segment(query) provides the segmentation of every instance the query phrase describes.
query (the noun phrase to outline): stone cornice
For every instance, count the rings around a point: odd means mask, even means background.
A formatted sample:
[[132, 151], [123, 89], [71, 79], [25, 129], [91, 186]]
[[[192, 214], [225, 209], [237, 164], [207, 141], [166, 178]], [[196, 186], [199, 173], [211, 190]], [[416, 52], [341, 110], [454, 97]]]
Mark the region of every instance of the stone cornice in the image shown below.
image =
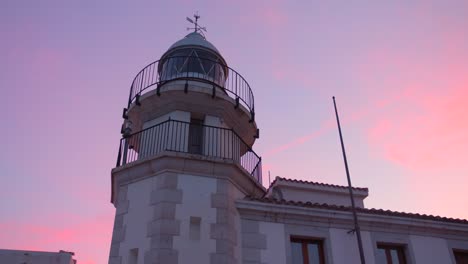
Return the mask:
[[112, 191], [111, 202], [113, 203], [118, 199], [119, 186], [151, 177], [152, 177], [164, 172], [173, 172], [181, 174], [187, 174], [218, 178], [224, 178], [230, 181], [240, 189], [244, 194], [257, 197], [265, 195], [266, 189], [259, 183], [243, 168], [238, 163], [228, 160], [218, 158], [208, 157], [200, 155], [177, 152], [166, 151], [154, 156], [133, 162], [117, 168], [114, 168], [111, 173], [112, 187]]

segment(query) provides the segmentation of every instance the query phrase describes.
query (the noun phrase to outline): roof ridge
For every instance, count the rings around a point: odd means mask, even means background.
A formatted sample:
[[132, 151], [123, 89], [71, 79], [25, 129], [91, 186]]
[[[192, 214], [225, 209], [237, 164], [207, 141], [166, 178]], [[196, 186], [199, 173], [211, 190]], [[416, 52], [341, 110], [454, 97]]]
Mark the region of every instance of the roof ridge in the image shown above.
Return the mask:
[[[325, 183], [311, 181], [292, 179], [286, 178], [278, 176], [277, 175], [275, 179], [270, 185], [270, 186], [274, 184], [277, 180], [280, 180], [290, 182], [300, 183], [316, 185], [330, 187], [345, 189], [349, 189], [348, 188], [347, 186], [333, 184]], [[369, 191], [368, 188], [364, 187], [352, 187], [353, 189], [363, 191]]]
[[[454, 218], [427, 214], [412, 213], [396, 211], [382, 209], [370, 208], [362, 208], [358, 207], [355, 209], [359, 212], [374, 214], [379, 215], [395, 216], [421, 219], [437, 221], [457, 223], [468, 224], [468, 219]], [[288, 200], [283, 199], [279, 200], [274, 198], [266, 197], [262, 197], [262, 198], [250, 196], [246, 196], [245, 200], [262, 202], [265, 203], [277, 204], [297, 206], [313, 208], [329, 209], [336, 210], [347, 211], [351, 211], [351, 206], [346, 206], [336, 205], [324, 203], [318, 203], [298, 201]]]

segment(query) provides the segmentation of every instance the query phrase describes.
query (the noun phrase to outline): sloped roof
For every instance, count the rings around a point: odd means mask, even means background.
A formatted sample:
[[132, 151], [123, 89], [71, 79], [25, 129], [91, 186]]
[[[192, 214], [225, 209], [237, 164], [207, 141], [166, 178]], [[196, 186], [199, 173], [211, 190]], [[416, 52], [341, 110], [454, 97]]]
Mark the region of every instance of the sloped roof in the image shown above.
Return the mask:
[[[321, 183], [317, 182], [300, 180], [292, 179], [285, 178], [277, 176], [274, 181], [270, 184], [270, 187], [274, 185], [277, 181], [281, 181], [297, 183], [307, 184], [319, 186], [330, 187], [344, 189], [348, 189], [348, 187], [346, 186], [337, 185], [331, 184]], [[357, 187], [353, 187], [354, 190], [363, 191], [368, 192], [368, 188]]]
[[[438, 216], [424, 214], [412, 213], [401, 212], [388, 210], [370, 208], [361, 208], [357, 207], [356, 210], [358, 212], [377, 215], [393, 216], [397, 217], [412, 218], [426, 220], [455, 223], [464, 224], [468, 224], [468, 220], [455, 218], [450, 218]], [[247, 196], [244, 200], [273, 204], [284, 205], [297, 206], [302, 207], [323, 209], [330, 210], [347, 211], [351, 211], [351, 206], [342, 206], [334, 205], [323, 203], [323, 204], [307, 202], [280, 200], [277, 199], [264, 197], [262, 198]]]

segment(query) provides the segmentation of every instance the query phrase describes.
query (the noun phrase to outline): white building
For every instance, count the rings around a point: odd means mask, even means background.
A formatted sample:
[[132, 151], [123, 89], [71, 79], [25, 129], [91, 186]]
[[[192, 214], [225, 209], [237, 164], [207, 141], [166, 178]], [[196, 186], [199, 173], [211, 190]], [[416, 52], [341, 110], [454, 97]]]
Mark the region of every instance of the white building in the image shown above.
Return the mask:
[[77, 264], [76, 260], [73, 259], [74, 253], [60, 250], [59, 252], [27, 251], [29, 250], [14, 250], [0, 249], [0, 263], [3, 264]]
[[[217, 49], [197, 29], [172, 45], [160, 58], [140, 71], [132, 83], [128, 105], [123, 114], [125, 119], [117, 164], [112, 171], [112, 202], [116, 208], [116, 213], [109, 262], [113, 264], [186, 263], [288, 263], [322, 263], [345, 264], [360, 263], [356, 238], [350, 206], [348, 191], [345, 187], [277, 178], [267, 190], [261, 184], [261, 158], [251, 149], [259, 133], [255, 120], [254, 96], [246, 80], [230, 67]], [[365, 208], [364, 201], [368, 194], [367, 188], [354, 188], [355, 197], [362, 234], [366, 263], [408, 263], [429, 264], [468, 263], [468, 221], [432, 216], [394, 212]]]

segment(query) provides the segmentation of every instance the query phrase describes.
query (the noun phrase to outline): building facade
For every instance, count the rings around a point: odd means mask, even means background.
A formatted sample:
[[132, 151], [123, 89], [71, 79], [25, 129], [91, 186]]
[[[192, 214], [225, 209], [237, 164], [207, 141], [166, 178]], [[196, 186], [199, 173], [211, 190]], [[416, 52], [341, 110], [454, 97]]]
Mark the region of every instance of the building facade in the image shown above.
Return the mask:
[[0, 249], [0, 263], [5, 264], [77, 264], [76, 260], [73, 259], [74, 253], [60, 250], [59, 252], [29, 251], [31, 250], [14, 250]]
[[[348, 191], [347, 187], [318, 183], [284, 179], [277, 177], [268, 190], [267, 194], [262, 198], [248, 197], [236, 202], [243, 224], [242, 235], [247, 236], [243, 241], [248, 243], [248, 250], [242, 253], [253, 252], [249, 255], [243, 255], [245, 263], [299, 263], [361, 263], [358, 250]], [[419, 263], [425, 264], [448, 263], [468, 263], [468, 221], [466, 220], [365, 208], [364, 201], [368, 194], [368, 188], [354, 188], [356, 206], [360, 224], [366, 263]], [[311, 258], [309, 262], [304, 261], [307, 256]]]
[[[237, 71], [231, 69], [216, 47], [206, 40], [197, 25], [194, 31], [172, 45], [160, 58], [140, 71], [132, 82], [128, 103], [123, 112], [124, 123], [116, 167], [112, 171], [112, 202], [116, 208], [116, 212], [109, 260], [111, 264], [191, 263], [360, 263], [347, 190], [340, 186], [288, 180], [278, 177], [267, 190], [261, 183], [261, 158], [251, 149], [260, 133], [255, 121], [254, 95], [248, 83]], [[366, 263], [466, 263], [468, 246], [468, 221], [386, 211], [365, 208], [364, 202], [369, 190], [355, 187], [355, 197], [363, 238]]]

